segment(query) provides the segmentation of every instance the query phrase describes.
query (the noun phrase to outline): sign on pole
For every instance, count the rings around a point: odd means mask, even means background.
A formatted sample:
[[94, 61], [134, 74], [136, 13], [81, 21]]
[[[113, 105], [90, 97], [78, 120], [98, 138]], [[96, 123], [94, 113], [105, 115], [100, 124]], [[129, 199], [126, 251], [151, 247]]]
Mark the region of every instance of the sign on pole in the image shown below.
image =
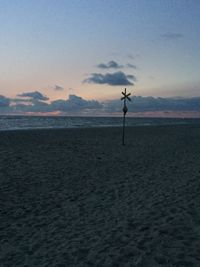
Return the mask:
[[131, 98], [129, 96], [132, 94], [130, 93], [127, 94], [126, 91], [126, 87], [124, 92], [122, 92], [123, 98], [122, 96], [121, 100], [124, 100], [123, 113], [123, 128], [122, 141], [122, 145], [125, 145], [125, 140], [124, 142], [125, 136], [125, 117], [128, 110], [126, 103], [126, 99], [129, 99], [127, 100], [131, 101]]

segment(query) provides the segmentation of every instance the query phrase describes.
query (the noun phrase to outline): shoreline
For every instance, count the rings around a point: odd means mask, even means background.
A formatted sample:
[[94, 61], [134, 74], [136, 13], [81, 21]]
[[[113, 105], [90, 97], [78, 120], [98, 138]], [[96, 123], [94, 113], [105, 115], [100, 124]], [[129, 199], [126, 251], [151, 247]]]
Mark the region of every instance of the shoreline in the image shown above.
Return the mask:
[[[82, 130], [97, 129], [108, 129], [122, 128], [122, 125], [114, 125], [116, 126], [110, 125], [104, 125], [100, 126], [100, 125], [98, 126], [86, 126], [74, 127], [76, 126], [68, 127], [51, 127], [25, 128], [7, 129], [0, 129], [0, 133], [7, 132], [17, 132], [22, 131], [20, 132], [27, 131], [43, 131], [48, 130], [46, 131], [63, 130], [79, 130], [84, 129]], [[172, 127], [177, 126], [177, 127], [181, 126], [186, 127], [198, 127], [200, 126], [200, 122], [198, 123], [179, 123], [153, 124], [148, 124], [148, 123], [141, 125], [125, 125], [126, 129], [136, 128], [147, 127]]]
[[[0, 132], [5, 131], [31, 130], [50, 129], [72, 129], [70, 128], [77, 129], [82, 128], [86, 129], [91, 128], [122, 127], [123, 121], [123, 117], [101, 117], [103, 118], [97, 117], [75, 117], [71, 118], [55, 117], [28, 117], [24, 116], [19, 118], [14, 117], [8, 118], [0, 118]], [[175, 118], [138, 118], [126, 117], [126, 127], [148, 126], [171, 125], [191, 125], [196, 124], [200, 125], [200, 119], [195, 118], [195, 119], [182, 118], [182, 119], [178, 118], [174, 119]]]

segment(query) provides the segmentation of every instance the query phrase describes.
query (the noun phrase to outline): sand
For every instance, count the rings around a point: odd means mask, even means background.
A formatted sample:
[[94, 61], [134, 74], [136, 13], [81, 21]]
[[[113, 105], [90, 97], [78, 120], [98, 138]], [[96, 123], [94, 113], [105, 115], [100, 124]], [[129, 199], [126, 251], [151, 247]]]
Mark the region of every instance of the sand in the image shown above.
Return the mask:
[[121, 128], [113, 128], [16, 131], [0, 132], [0, 267], [21, 266], [82, 266], [142, 266], [165, 266], [196, 267], [200, 266], [200, 126], [183, 126], [174, 126], [135, 127], [126, 129], [126, 146], [121, 146]]

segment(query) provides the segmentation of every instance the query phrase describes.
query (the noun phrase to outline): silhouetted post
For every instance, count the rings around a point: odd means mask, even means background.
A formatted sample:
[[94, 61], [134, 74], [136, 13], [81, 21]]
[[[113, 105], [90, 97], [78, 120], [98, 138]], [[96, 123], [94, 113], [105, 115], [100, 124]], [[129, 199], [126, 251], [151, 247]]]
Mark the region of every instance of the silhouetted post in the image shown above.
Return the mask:
[[126, 91], [126, 87], [124, 92], [122, 92], [123, 98], [122, 96], [121, 100], [124, 100], [123, 113], [123, 128], [122, 141], [122, 145], [125, 145], [125, 140], [124, 142], [125, 136], [125, 117], [128, 110], [127, 106], [126, 105], [126, 100], [127, 98], [130, 102], [131, 100], [131, 98], [129, 97], [131, 94], [132, 93], [127, 94]]

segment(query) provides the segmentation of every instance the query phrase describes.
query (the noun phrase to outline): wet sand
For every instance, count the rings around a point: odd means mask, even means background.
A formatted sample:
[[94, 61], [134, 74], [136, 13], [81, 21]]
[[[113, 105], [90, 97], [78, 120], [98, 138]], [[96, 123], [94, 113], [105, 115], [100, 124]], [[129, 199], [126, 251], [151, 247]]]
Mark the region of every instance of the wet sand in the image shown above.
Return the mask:
[[200, 266], [200, 126], [196, 125], [176, 126], [133, 127], [126, 129], [126, 146], [121, 146], [121, 128], [72, 129], [64, 130], [39, 130], [0, 132], [0, 266], [49, 266], [115, 266], [139, 266], [196, 267]]

